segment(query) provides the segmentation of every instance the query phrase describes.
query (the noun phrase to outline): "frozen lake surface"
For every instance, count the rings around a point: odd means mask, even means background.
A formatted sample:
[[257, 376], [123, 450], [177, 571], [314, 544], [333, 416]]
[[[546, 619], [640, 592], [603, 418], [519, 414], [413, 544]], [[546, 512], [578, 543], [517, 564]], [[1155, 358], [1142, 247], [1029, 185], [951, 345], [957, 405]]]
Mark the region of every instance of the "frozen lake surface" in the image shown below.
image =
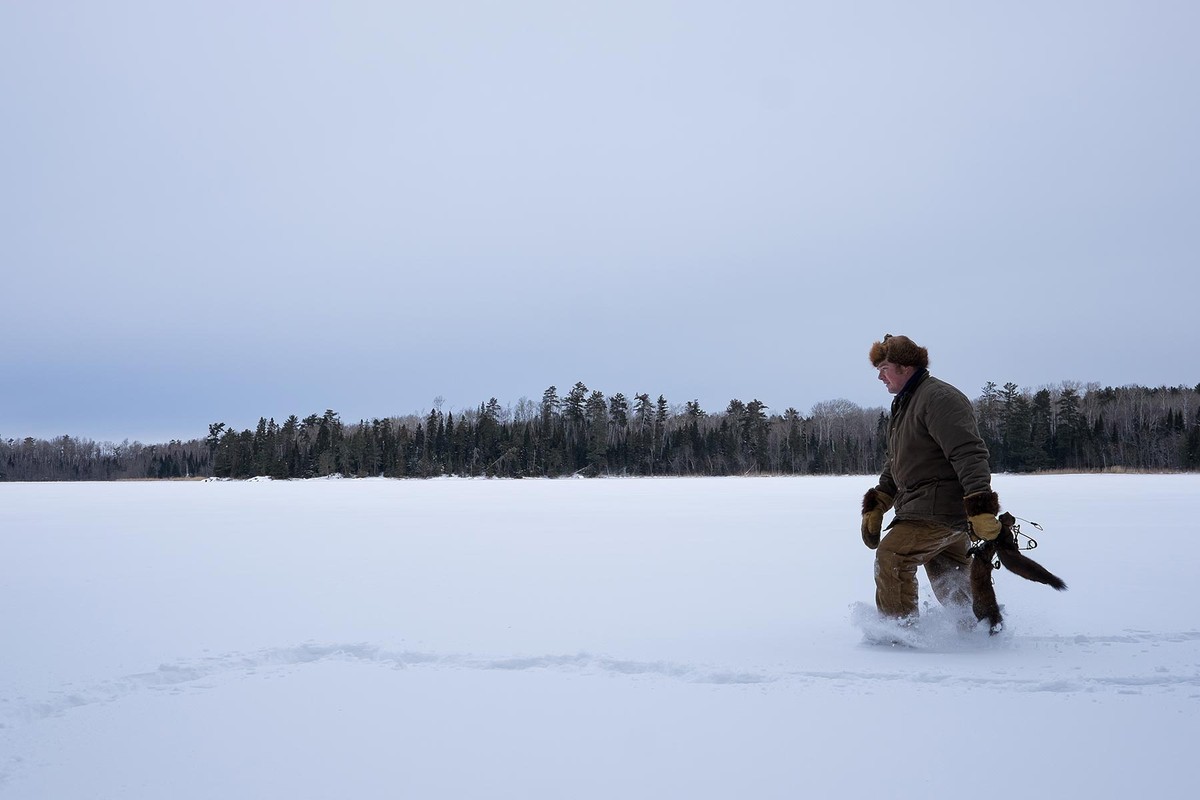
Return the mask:
[[1200, 605], [1193, 591], [1200, 563], [1194, 542], [1200, 475], [998, 476], [993, 482], [1005, 509], [1043, 525], [1033, 556], [1069, 583], [1063, 594], [998, 571], [997, 591], [1010, 625], [1000, 637], [940, 632], [937, 608], [926, 609], [930, 645], [918, 651], [865, 644], [855, 616], [873, 597], [872, 556], [858, 537], [858, 503], [873, 477], [671, 479], [72, 483], [0, 485], [0, 798], [708, 798], [1012, 796], [1177, 797], [1191, 794], [1191, 745], [1200, 738]]

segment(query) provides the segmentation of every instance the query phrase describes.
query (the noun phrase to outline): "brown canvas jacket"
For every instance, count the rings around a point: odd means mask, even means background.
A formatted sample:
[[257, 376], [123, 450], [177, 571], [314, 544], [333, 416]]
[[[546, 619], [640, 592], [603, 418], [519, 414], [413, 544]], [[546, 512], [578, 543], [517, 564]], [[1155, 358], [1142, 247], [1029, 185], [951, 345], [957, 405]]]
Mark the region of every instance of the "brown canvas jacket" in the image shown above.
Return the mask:
[[926, 519], [957, 527], [965, 527], [964, 496], [990, 490], [989, 452], [978, 433], [973, 407], [966, 396], [952, 385], [924, 373], [894, 404], [888, 430], [887, 460], [876, 489], [894, 498], [895, 519]]

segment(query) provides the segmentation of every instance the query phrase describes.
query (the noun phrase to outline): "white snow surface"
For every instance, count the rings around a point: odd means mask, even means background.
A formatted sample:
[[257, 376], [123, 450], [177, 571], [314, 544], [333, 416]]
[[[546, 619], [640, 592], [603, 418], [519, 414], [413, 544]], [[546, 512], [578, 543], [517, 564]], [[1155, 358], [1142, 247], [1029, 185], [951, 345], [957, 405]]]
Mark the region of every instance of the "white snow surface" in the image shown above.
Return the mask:
[[859, 624], [873, 606], [872, 554], [860, 542], [857, 507], [874, 477], [544, 480], [389, 480], [0, 484], [0, 798], [682, 798], [1191, 797], [1193, 745], [1200, 737], [1200, 606], [1193, 591], [1200, 562], [1194, 536], [1200, 475], [1000, 476], [993, 482], [1005, 508], [1042, 524], [1034, 557], [1070, 584], [1062, 594], [999, 570], [995, 583], [1009, 623], [1003, 635], [960, 634], [940, 615], [922, 572], [922, 648], [869, 645]]

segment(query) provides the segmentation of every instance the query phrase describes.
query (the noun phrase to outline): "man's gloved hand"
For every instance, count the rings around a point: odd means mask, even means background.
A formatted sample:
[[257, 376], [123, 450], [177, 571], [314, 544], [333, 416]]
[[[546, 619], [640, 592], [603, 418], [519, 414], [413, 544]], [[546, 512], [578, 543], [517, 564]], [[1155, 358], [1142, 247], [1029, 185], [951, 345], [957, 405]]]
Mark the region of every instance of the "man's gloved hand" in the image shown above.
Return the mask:
[[883, 516], [892, 506], [894, 498], [873, 488], [865, 493], [862, 503], [862, 512], [861, 531], [863, 542], [868, 548], [873, 550], [877, 548], [880, 542]]
[[1000, 508], [997, 493], [990, 491], [969, 495], [964, 498], [964, 506], [971, 528], [976, 536], [984, 540], [990, 541], [996, 539], [1001, 530], [1001, 525], [998, 519]]

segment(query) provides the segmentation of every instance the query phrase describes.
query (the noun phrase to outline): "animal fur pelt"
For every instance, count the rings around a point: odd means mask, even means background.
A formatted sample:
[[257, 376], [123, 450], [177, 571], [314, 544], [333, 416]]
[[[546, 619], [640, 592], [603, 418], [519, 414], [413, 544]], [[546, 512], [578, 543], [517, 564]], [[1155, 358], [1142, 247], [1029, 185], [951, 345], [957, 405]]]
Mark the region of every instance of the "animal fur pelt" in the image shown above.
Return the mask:
[[1000, 564], [1015, 574], [1023, 578], [1048, 585], [1060, 592], [1068, 588], [1064, 581], [1021, 552], [1013, 528], [1015, 517], [1007, 511], [999, 516], [1001, 531], [995, 540], [978, 542], [971, 548], [972, 560], [970, 568], [970, 579], [973, 611], [977, 619], [988, 621], [992, 633], [998, 632], [1002, 625], [1002, 617], [995, 593], [992, 576], [993, 558], [997, 558]]

